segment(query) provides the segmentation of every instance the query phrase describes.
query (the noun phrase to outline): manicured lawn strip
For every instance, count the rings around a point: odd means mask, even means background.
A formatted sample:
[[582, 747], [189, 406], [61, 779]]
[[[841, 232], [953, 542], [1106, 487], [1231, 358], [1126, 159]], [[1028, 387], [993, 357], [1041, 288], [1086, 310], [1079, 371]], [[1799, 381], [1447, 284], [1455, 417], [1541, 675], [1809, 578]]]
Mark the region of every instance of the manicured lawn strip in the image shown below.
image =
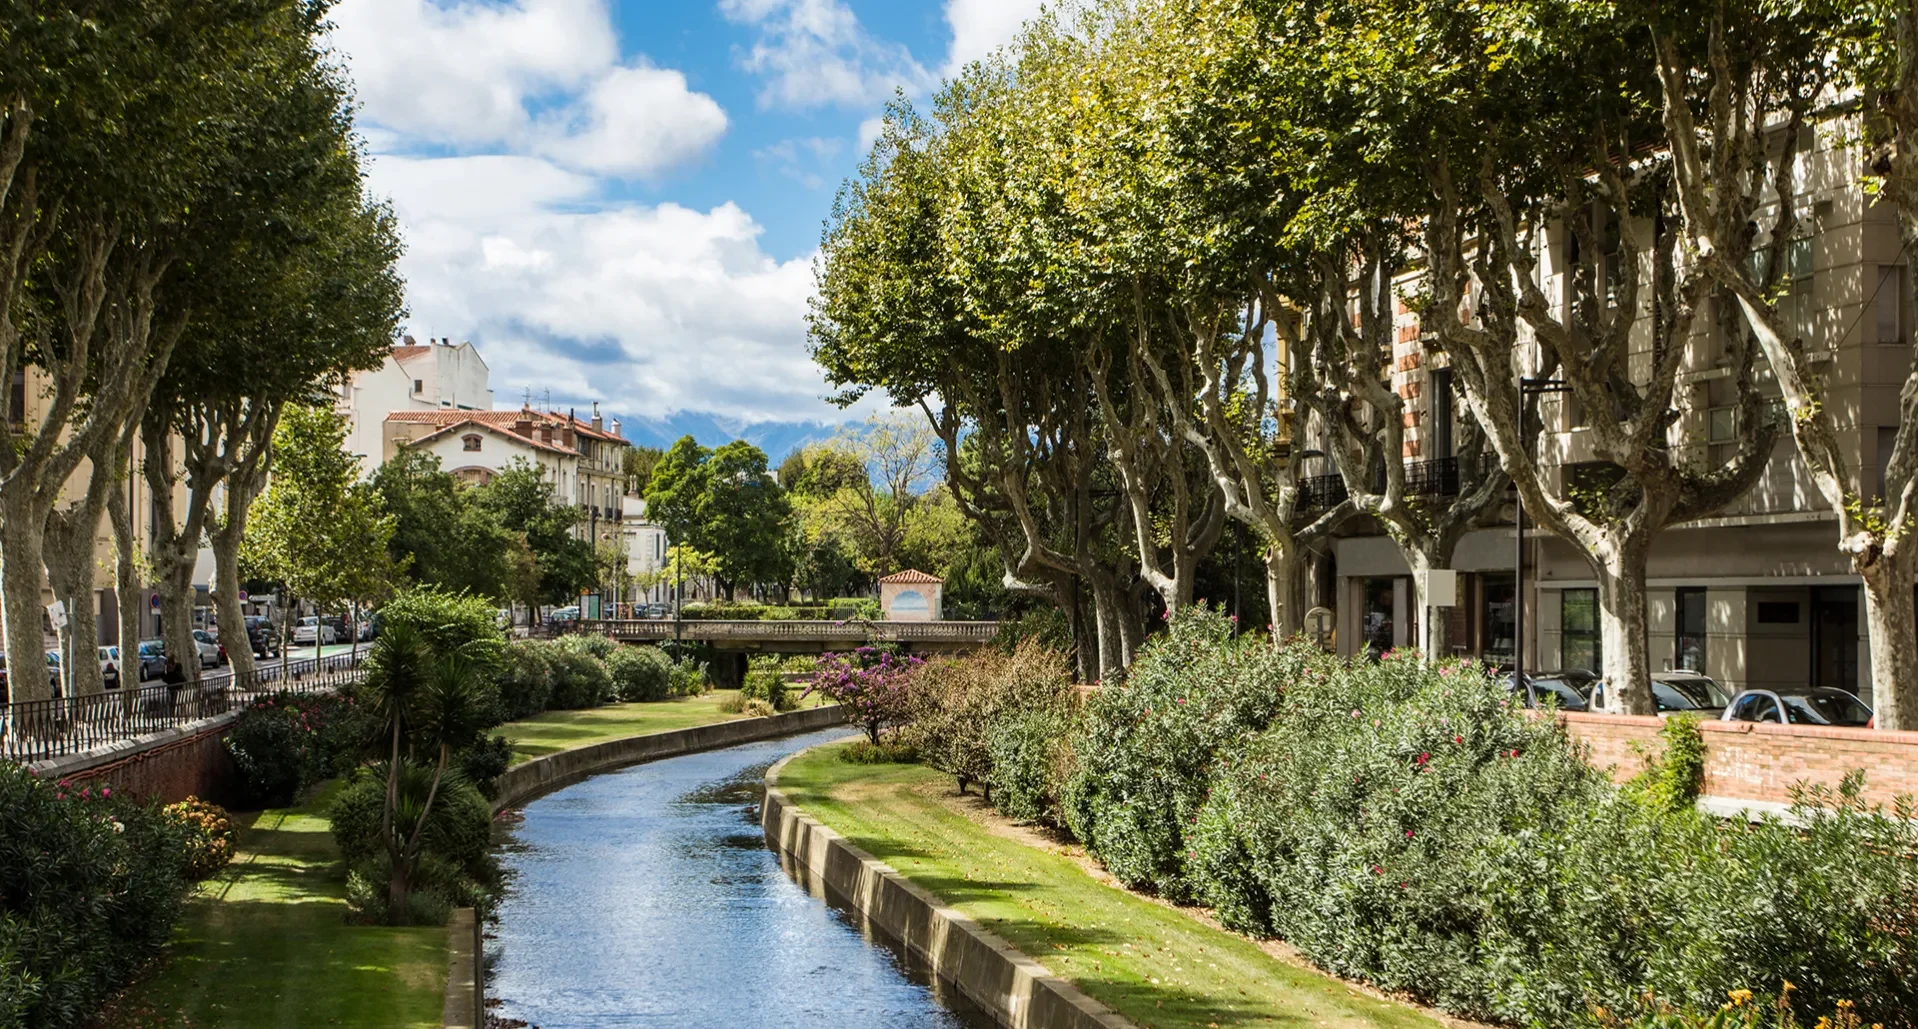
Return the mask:
[[805, 811], [1136, 1023], [1149, 1029], [1210, 1029], [1214, 1027], [1434, 1028], [1442, 1024], [1417, 1009], [1373, 998], [1333, 978], [1275, 959], [1250, 941], [1214, 928], [1178, 911], [1100, 883], [1070, 857], [996, 834], [951, 806], [952, 778], [919, 765], [854, 765], [839, 761], [832, 746], [806, 752], [784, 767], [777, 784]]
[[190, 903], [161, 973], [142, 984], [117, 1007], [127, 1025], [306, 1029], [315, 1026], [421, 1029], [440, 1025], [446, 969], [446, 929], [438, 927], [394, 928], [346, 924], [345, 877], [324, 812], [332, 791], [330, 787], [305, 806], [261, 812], [241, 834], [234, 862]]
[[[121, 1018], [103, 1029], [222, 1029], [307, 1029], [315, 1026], [345, 1029], [423, 1029], [440, 1026], [446, 970], [446, 930], [442, 927], [391, 928], [346, 923], [345, 876], [325, 813], [338, 783], [329, 783], [304, 806], [259, 813], [239, 836], [234, 863], [193, 898], [170, 946], [166, 968], [133, 989], [115, 1008]], [[701, 697], [548, 713], [498, 727], [515, 744], [514, 762], [622, 737], [678, 729], [744, 717], [720, 711], [717, 704], [731, 691], [715, 691]]]
[[537, 757], [634, 735], [673, 730], [742, 718], [742, 714], [725, 713], [717, 708], [722, 699], [738, 694], [733, 690], [713, 690], [701, 696], [654, 702], [615, 704], [591, 709], [550, 711], [518, 721], [506, 723], [493, 731], [506, 735], [513, 744], [515, 764]]

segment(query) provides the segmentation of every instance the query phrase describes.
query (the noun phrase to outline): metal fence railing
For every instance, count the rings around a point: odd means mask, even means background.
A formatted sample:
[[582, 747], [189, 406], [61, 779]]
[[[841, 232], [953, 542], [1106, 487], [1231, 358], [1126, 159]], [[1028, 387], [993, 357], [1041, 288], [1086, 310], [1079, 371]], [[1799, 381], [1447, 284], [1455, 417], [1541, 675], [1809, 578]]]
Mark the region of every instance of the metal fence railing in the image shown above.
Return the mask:
[[321, 657], [263, 663], [254, 674], [239, 678], [229, 671], [204, 676], [198, 684], [157, 684], [112, 690], [100, 694], [18, 702], [0, 706], [0, 759], [27, 763], [89, 752], [116, 743], [228, 713], [265, 695], [285, 691], [325, 694], [359, 680], [365, 651]]
[[846, 621], [790, 620], [670, 620], [642, 619], [638, 620], [583, 620], [577, 623], [578, 631], [603, 633], [616, 639], [638, 641], [689, 640], [693, 641], [830, 642], [868, 642], [986, 643], [998, 633], [999, 622], [930, 621], [918, 622], [850, 620]]

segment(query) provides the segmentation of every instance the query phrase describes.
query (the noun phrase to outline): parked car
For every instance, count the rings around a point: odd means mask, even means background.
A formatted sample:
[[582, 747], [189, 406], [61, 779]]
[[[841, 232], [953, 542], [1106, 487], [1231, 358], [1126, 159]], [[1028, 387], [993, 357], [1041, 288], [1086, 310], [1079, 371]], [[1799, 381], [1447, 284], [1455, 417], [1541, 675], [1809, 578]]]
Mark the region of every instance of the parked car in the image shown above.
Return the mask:
[[255, 657], [266, 658], [277, 656], [279, 647], [279, 629], [268, 619], [262, 616], [246, 616], [245, 621], [246, 633], [250, 648]]
[[165, 678], [167, 661], [165, 651], [164, 641], [159, 639], [141, 640], [138, 645], [138, 656], [139, 676], [141, 681], [160, 680]]
[[307, 616], [299, 619], [293, 631], [293, 642], [297, 645], [313, 646], [316, 642], [321, 645], [329, 645], [339, 642], [342, 634], [335, 624], [337, 620], [331, 618], [324, 620], [316, 616]]
[[575, 605], [555, 609], [549, 616], [549, 622], [556, 624], [562, 624], [576, 622], [580, 617], [580, 608]]
[[[1651, 687], [1657, 713], [1661, 716], [1682, 713], [1693, 713], [1716, 719], [1730, 705], [1730, 697], [1716, 681], [1701, 673], [1679, 670], [1653, 673]], [[1595, 683], [1589, 698], [1589, 706], [1597, 711], [1604, 708], [1604, 682]]]
[[224, 648], [212, 634], [205, 630], [193, 630], [192, 636], [199, 659], [203, 668], [213, 668], [223, 666], [227, 660]]
[[1875, 712], [1850, 692], [1830, 687], [1802, 687], [1776, 690], [1746, 690], [1736, 695], [1720, 717], [1724, 721], [1844, 727], [1875, 727]]
[[105, 689], [111, 690], [119, 688], [121, 684], [121, 678], [118, 666], [119, 660], [117, 648], [109, 646], [98, 646], [97, 654]]
[[637, 613], [638, 617], [648, 619], [665, 619], [672, 617], [672, 610], [669, 605], [661, 603], [643, 605]]
[[45, 651], [47, 669], [52, 695], [57, 697], [66, 695], [65, 684], [60, 654], [58, 650], [49, 649]]

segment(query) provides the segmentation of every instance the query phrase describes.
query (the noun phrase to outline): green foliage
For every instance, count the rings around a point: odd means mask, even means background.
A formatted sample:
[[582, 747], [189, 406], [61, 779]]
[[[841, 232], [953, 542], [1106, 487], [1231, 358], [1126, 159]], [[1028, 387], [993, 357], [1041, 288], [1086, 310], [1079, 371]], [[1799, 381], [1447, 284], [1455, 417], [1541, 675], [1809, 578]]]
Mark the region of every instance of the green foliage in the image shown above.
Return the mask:
[[491, 852], [491, 809], [481, 791], [463, 777], [452, 773], [440, 779], [430, 809], [425, 801], [435, 785], [435, 769], [429, 764], [404, 762], [397, 778], [399, 797], [396, 820], [399, 833], [408, 837], [418, 832], [424, 846], [412, 874], [407, 908], [396, 917], [389, 905], [388, 885], [392, 876], [391, 861], [381, 832], [387, 789], [385, 764], [370, 765], [356, 772], [336, 796], [328, 814], [334, 838], [358, 883], [349, 884], [349, 903], [360, 920], [385, 924], [442, 924], [451, 907], [468, 904], [498, 884], [499, 873]]
[[380, 598], [390, 587], [395, 575], [388, 549], [395, 523], [381, 508], [380, 494], [359, 480], [357, 460], [345, 450], [345, 420], [329, 408], [293, 404], [283, 413], [273, 444], [275, 456], [271, 483], [252, 514], [243, 543], [243, 561], [256, 577], [283, 581], [291, 593], [327, 609], [348, 601]]
[[549, 708], [567, 710], [600, 706], [610, 701], [614, 695], [613, 680], [605, 662], [586, 649], [566, 646], [556, 643], [549, 645], [547, 657], [554, 677]]
[[233, 858], [235, 833], [226, 809], [190, 795], [186, 800], [162, 807], [162, 815], [180, 824], [185, 855], [184, 873], [189, 880], [198, 881], [209, 878], [227, 866]]
[[458, 752], [457, 767], [460, 775], [490, 801], [497, 796], [495, 780], [510, 767], [513, 750], [511, 741], [503, 735], [495, 734], [484, 738]]
[[425, 451], [403, 449], [377, 468], [371, 480], [395, 526], [388, 548], [395, 567], [411, 582], [488, 598], [507, 599], [510, 595], [510, 557], [515, 539], [501, 522], [497, 512], [478, 503], [478, 494], [441, 469], [438, 457]]
[[495, 606], [482, 596], [430, 586], [421, 586], [401, 591], [379, 610], [382, 627], [407, 626], [416, 631], [429, 646], [442, 653], [462, 653], [483, 673], [497, 666], [506, 645], [506, 636], [498, 624]]
[[547, 644], [540, 641], [521, 640], [509, 643], [504, 649], [496, 682], [502, 721], [514, 721], [548, 710], [554, 686], [554, 671]]
[[1078, 710], [1077, 693], [1068, 692], [1049, 698], [1050, 702], [1007, 710], [991, 723], [987, 735], [992, 803], [1001, 813], [1017, 821], [1065, 827], [1063, 796], [1075, 770], [1070, 743]]
[[789, 569], [785, 547], [790, 504], [778, 482], [768, 473], [766, 454], [741, 439], [708, 451], [688, 436], [677, 441], [657, 463], [646, 491], [648, 516], [666, 529], [670, 539], [713, 556], [716, 575], [729, 594], [737, 584], [783, 581]]
[[918, 667], [910, 682], [912, 717], [898, 734], [899, 741], [917, 750], [926, 764], [955, 776], [962, 793], [971, 782], [981, 785], [989, 797], [999, 777], [991, 741], [996, 725], [1026, 712], [1059, 709], [1073, 690], [1063, 656], [1037, 644], [1025, 644], [1009, 655], [989, 651], [964, 659], [937, 660]]
[[1650, 805], [1675, 813], [1692, 808], [1702, 792], [1705, 766], [1705, 748], [1697, 717], [1687, 715], [1677, 715], [1663, 720], [1659, 734], [1664, 746], [1662, 754], [1648, 759], [1647, 767], [1631, 784]]
[[815, 658], [799, 655], [782, 657], [762, 654], [751, 659], [741, 692], [745, 698], [763, 700], [776, 711], [789, 710], [797, 704], [799, 690], [793, 687], [793, 680], [810, 675], [817, 670], [818, 662]]
[[493, 514], [507, 531], [517, 536], [530, 560], [529, 574], [513, 576], [515, 599], [529, 606], [570, 603], [596, 582], [595, 554], [590, 542], [575, 538], [572, 531], [581, 520], [578, 509], [564, 503], [547, 477], [533, 464], [517, 458], [475, 491], [475, 503]]
[[1124, 682], [1107, 684], [1090, 697], [1071, 746], [1078, 763], [1064, 799], [1067, 824], [1112, 874], [1129, 885], [1150, 888], [1173, 900], [1192, 900], [1196, 886], [1186, 877], [1187, 837], [1222, 762], [1228, 761], [1275, 717], [1285, 689], [1325, 660], [1314, 651], [1296, 647], [1274, 652], [1268, 641], [1252, 636], [1235, 636], [1228, 618], [1201, 605], [1182, 614], [1144, 649]]
[[673, 663], [659, 648], [647, 646], [616, 647], [607, 661], [616, 694], [619, 700], [627, 702], [666, 700], [674, 694]]
[[284, 692], [259, 699], [247, 707], [221, 741], [239, 771], [239, 795], [255, 808], [286, 806], [311, 785], [343, 773], [356, 764], [376, 729], [358, 702], [351, 696]]
[[195, 857], [184, 823], [148, 806], [132, 803], [106, 785], [43, 782], [18, 765], [0, 762], [0, 1026], [63, 1029], [87, 1024], [100, 1004], [129, 981], [167, 943], [186, 894]]
[[887, 740], [877, 744], [865, 739], [858, 739], [838, 748], [837, 755], [841, 762], [858, 765], [901, 764], [917, 762], [921, 757], [916, 750], [906, 743], [895, 740]]

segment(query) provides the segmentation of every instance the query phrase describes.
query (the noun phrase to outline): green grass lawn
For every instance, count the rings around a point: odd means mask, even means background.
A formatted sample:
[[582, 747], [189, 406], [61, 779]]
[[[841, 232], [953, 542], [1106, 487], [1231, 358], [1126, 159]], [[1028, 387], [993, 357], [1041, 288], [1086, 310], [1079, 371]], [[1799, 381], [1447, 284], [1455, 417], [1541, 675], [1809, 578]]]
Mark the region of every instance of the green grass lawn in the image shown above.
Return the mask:
[[[440, 1026], [447, 961], [447, 931], [441, 927], [399, 928], [351, 925], [346, 922], [345, 875], [325, 815], [333, 783], [301, 807], [259, 813], [241, 833], [233, 864], [192, 898], [161, 969], [118, 1002], [101, 1029], [419, 1029]], [[515, 761], [626, 736], [663, 731], [738, 718], [717, 709], [725, 691], [694, 698], [548, 713], [498, 728], [515, 742]]]
[[107, 1026], [280, 1027], [350, 1026], [409, 1029], [439, 1026], [446, 971], [446, 929], [436, 927], [398, 928], [346, 925], [345, 876], [323, 811], [331, 790], [300, 807], [262, 812], [242, 831], [235, 861], [219, 876], [202, 885], [177, 930], [163, 971], [138, 987], [116, 1007], [120, 1018]]
[[[593, 709], [547, 712], [497, 728], [513, 742], [514, 764], [563, 750], [574, 749], [618, 738], [690, 727], [746, 717], [718, 710], [723, 699], [737, 695], [737, 690], [713, 690], [701, 696], [658, 702], [616, 704]], [[809, 697], [803, 706], [813, 706], [819, 699]]]
[[853, 765], [838, 760], [832, 746], [806, 753], [785, 766], [777, 785], [808, 813], [1133, 1021], [1149, 1029], [1210, 1029], [1216, 1027], [1437, 1028], [1442, 1022], [1412, 1007], [1378, 999], [1329, 976], [1280, 960], [1244, 938], [1219, 930], [1181, 911], [1101, 883], [1059, 846], [992, 830], [955, 798], [953, 779], [920, 765]]

